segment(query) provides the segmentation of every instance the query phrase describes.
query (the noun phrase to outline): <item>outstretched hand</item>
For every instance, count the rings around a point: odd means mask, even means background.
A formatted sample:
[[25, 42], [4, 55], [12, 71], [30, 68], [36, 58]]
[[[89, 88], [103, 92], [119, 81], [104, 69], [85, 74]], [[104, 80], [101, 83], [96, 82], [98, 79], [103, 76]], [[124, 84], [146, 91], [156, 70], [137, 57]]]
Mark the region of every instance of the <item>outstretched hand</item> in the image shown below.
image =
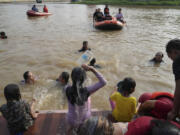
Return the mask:
[[93, 71], [95, 69], [91, 66], [89, 66], [85, 64], [83, 64], [82, 67], [84, 70], [89, 71]]

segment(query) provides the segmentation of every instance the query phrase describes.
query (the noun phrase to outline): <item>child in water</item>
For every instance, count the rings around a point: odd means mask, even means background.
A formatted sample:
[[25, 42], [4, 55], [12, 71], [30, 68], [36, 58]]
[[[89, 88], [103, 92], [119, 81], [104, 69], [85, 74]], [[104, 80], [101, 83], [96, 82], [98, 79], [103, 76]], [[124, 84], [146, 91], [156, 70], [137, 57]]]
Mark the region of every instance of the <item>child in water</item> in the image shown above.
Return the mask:
[[0, 32], [0, 38], [3, 39], [7, 39], [6, 33], [4, 32]]
[[64, 91], [68, 85], [69, 79], [69, 73], [67, 72], [62, 72], [58, 79], [55, 80], [57, 81], [64, 87]]
[[157, 52], [154, 57], [154, 58], [149, 61], [152, 62], [155, 64], [159, 64], [164, 62], [163, 59], [164, 56], [162, 52]]
[[96, 59], [94, 58], [90, 61], [89, 66], [93, 66], [95, 68], [100, 68], [102, 67], [98, 65], [94, 63], [96, 63]]
[[130, 78], [125, 78], [124, 80], [119, 82], [117, 85], [117, 91], [113, 92], [111, 96], [110, 97], [110, 102], [112, 109], [112, 115], [114, 120], [118, 122], [127, 122], [131, 121], [131, 120], [136, 112], [136, 104], [137, 102], [135, 97], [131, 97], [130, 94], [132, 94], [135, 90], [136, 83], [134, 79]]
[[30, 105], [25, 101], [21, 99], [21, 96], [19, 88], [16, 84], [8, 84], [4, 89], [4, 95], [6, 99], [7, 103], [3, 105], [0, 107], [0, 111], [5, 119], [7, 120], [9, 130], [12, 135], [20, 134], [21, 133], [25, 131], [31, 126], [33, 125], [34, 121], [34, 119], [36, 119], [38, 115], [38, 113], [35, 113], [34, 108], [35, 99], [34, 101], [33, 99], [33, 103]]
[[83, 45], [82, 48], [78, 51], [80, 52], [84, 52], [88, 50], [92, 50], [88, 47], [88, 41], [83, 41]]
[[27, 71], [23, 74], [24, 80], [20, 82], [22, 83], [20, 84], [34, 84], [36, 79], [35, 78], [32, 72], [28, 71]]
[[[67, 87], [66, 90], [66, 94], [68, 101], [68, 111], [67, 115], [68, 129], [67, 134], [69, 135], [73, 134], [71, 133], [73, 128], [77, 128], [82, 124], [84, 120], [88, 119], [91, 115], [91, 104], [90, 95], [91, 95], [98, 90], [103, 87], [106, 83], [106, 81], [100, 73], [94, 68], [90, 66], [84, 65], [82, 65], [82, 68], [78, 67], [74, 68], [72, 71], [71, 76], [72, 82], [72, 86]], [[96, 83], [92, 85], [86, 87], [85, 88], [84, 83], [86, 79], [86, 72], [84, 71], [91, 71], [96, 77], [99, 81]]]

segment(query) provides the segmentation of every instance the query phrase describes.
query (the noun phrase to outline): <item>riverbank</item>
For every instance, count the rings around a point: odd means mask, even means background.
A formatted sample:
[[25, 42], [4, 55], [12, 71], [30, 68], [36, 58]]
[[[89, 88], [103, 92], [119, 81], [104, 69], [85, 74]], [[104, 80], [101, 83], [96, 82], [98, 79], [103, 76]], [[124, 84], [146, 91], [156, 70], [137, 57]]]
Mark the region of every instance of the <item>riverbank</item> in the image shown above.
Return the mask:
[[180, 6], [180, 1], [169, 1], [171, 0], [167, 1], [157, 1], [159, 0], [155, 1], [141, 1], [135, 0], [137, 1], [122, 0], [84, 0], [79, 2], [74, 2], [72, 3], [81, 4], [103, 4], [118, 5], [150, 5], [157, 6], [155, 5], [160, 6]]
[[[27, 3], [36, 2], [36, 0], [0, 0], [0, 3]], [[43, 0], [43, 3], [49, 2], [51, 2], [49, 3], [54, 2], [59, 3], [57, 2], [64, 3], [70, 3], [70, 0], [44, 0], [46, 1]]]

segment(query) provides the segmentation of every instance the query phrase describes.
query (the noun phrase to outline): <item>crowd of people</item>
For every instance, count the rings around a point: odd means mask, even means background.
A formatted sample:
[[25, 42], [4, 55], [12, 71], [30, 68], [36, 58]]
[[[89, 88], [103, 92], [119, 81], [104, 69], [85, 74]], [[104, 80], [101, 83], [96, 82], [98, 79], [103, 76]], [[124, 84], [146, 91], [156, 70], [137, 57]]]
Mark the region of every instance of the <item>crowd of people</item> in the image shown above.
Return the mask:
[[[128, 77], [125, 78], [116, 85], [116, 88], [109, 97], [109, 103], [111, 106], [112, 112], [106, 117], [101, 116], [99, 117], [95, 117], [91, 116], [91, 95], [102, 88], [107, 84], [107, 80], [105, 78], [97, 69], [102, 67], [96, 64], [96, 57], [92, 58], [89, 64], [82, 64], [81, 66], [72, 68], [71, 76], [68, 72], [62, 72], [56, 80], [59, 83], [63, 86], [63, 90], [66, 94], [68, 105], [68, 111], [66, 116], [67, 124], [67, 129], [66, 134], [71, 135], [75, 134], [80, 135], [180, 135], [180, 104], [179, 100], [180, 96], [180, 39], [173, 39], [168, 42], [166, 46], [166, 51], [168, 56], [173, 62], [173, 71], [175, 78], [175, 90], [174, 94], [165, 91], [163, 92], [144, 93], [137, 99], [130, 95], [135, 91], [136, 85], [135, 79]], [[27, 130], [34, 122], [38, 116], [39, 112], [35, 110], [34, 106], [36, 101], [34, 98], [31, 104], [30, 104], [21, 98], [21, 94], [19, 86], [16, 84], [8, 84], [4, 89], [4, 96], [7, 102], [7, 103], [0, 107], [0, 111], [5, 119], [7, 120], [9, 130], [12, 135], [17, 135]], [[93, 16], [95, 20], [100, 21], [105, 20], [103, 19], [111, 20], [112, 18], [109, 11], [108, 4], [104, 9], [104, 15], [101, 11], [101, 9], [97, 9]], [[23, 75], [24, 80], [20, 82], [23, 85], [32, 85], [36, 83], [36, 78], [31, 71], [26, 71]], [[97, 78], [97, 82], [88, 86], [85, 86], [85, 81], [87, 77], [87, 72], [90, 72]], [[154, 58], [149, 61], [155, 64], [164, 62], [163, 59], [164, 56], [162, 52], [157, 52], [154, 57]], [[91, 50], [88, 45], [88, 41], [84, 41], [82, 48], [78, 52], [83, 53]], [[117, 20], [125, 23], [121, 10], [119, 8], [119, 12], [116, 16]], [[7, 38], [5, 32], [0, 32], [0, 38], [4, 39]], [[39, 12], [35, 4], [32, 8], [33, 11]], [[48, 12], [47, 6], [44, 6], [43, 12]], [[71, 77], [72, 83], [70, 85], [69, 79]]]
[[[180, 104], [179, 100], [180, 96], [180, 39], [173, 39], [168, 42], [166, 46], [166, 51], [168, 56], [173, 62], [173, 71], [175, 78], [175, 90], [174, 94], [165, 91], [163, 92], [144, 93], [137, 99], [130, 95], [135, 91], [136, 81], [130, 77], [125, 78], [117, 84], [117, 89], [110, 94], [109, 101], [113, 112], [106, 117], [101, 116], [99, 117], [91, 117], [91, 95], [105, 86], [107, 82], [103, 75], [93, 66], [92, 62], [88, 65], [84, 64], [80, 67], [75, 67], [72, 69], [71, 76], [72, 84], [69, 83], [70, 76], [68, 72], [62, 72], [56, 81], [64, 87], [63, 90], [66, 94], [68, 104], [67, 121], [67, 129], [66, 134], [71, 135], [75, 134], [80, 135], [180, 135]], [[4, 89], [4, 95], [7, 101], [8, 102], [0, 107], [0, 111], [5, 119], [7, 120], [9, 130], [12, 135], [16, 135], [25, 131], [31, 126], [32, 126], [35, 120], [38, 116], [39, 112], [34, 109], [35, 100], [30, 104], [21, 98], [21, 93], [17, 84], [8, 84]], [[20, 83], [25, 84], [33, 85], [36, 81], [36, 78], [31, 71], [27, 71], [23, 74], [24, 80]], [[88, 86], [83, 86], [87, 76], [86, 72], [92, 72], [98, 80], [97, 82]], [[163, 53], [159, 51], [151, 61], [158, 62], [162, 62]], [[87, 41], [84, 41], [82, 47], [78, 52], [84, 52], [90, 49]], [[96, 61], [94, 57], [92, 61]]]
[[[100, 8], [96, 9], [93, 15], [93, 19], [96, 21], [100, 22], [101, 21], [108, 20], [112, 20], [112, 16], [110, 15], [110, 11], [108, 5], [106, 5], [104, 9], [104, 15]], [[116, 18], [117, 20], [123, 23], [125, 23], [123, 15], [121, 11], [123, 10], [120, 8], [119, 7], [119, 12], [117, 13]]]

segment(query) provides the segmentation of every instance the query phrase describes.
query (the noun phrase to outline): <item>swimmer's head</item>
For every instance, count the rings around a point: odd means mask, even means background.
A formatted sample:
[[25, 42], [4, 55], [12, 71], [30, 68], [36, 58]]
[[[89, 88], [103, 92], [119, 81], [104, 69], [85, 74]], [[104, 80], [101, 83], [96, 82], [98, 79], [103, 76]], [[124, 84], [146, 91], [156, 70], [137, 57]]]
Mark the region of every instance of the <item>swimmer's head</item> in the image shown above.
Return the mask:
[[136, 83], [134, 79], [129, 77], [125, 78], [123, 78], [125, 79], [121, 81], [117, 84], [118, 90], [119, 92], [125, 95], [128, 95], [134, 92], [135, 91]]
[[178, 55], [179, 57], [180, 55], [180, 39], [174, 39], [172, 40], [171, 40], [167, 43], [166, 47], [166, 51], [168, 55], [168, 57], [174, 61]]
[[121, 10], [123, 9], [119, 8], [119, 12], [121, 12]]
[[59, 81], [64, 85], [66, 85], [68, 83], [69, 79], [69, 73], [67, 72], [62, 72], [58, 79], [56, 80]]
[[162, 52], [157, 52], [154, 58], [155, 60], [155, 62], [162, 62], [162, 60], [164, 56]]
[[84, 47], [87, 51], [88, 47], [88, 41], [83, 41], [83, 49]]
[[28, 71], [26, 71], [23, 75], [25, 82], [26, 83], [30, 83], [28, 84], [34, 83], [35, 79], [34, 74], [33, 76], [32, 72]]
[[18, 101], [22, 98], [21, 97], [20, 91], [18, 85], [14, 84], [8, 84], [4, 89], [4, 95], [7, 101], [13, 101], [14, 100]]
[[4, 39], [7, 38], [6, 33], [4, 32], [0, 32], [0, 38]]
[[94, 66], [95, 62], [96, 64], [96, 59], [94, 57], [90, 62], [89, 66], [90, 64], [90, 66]]

